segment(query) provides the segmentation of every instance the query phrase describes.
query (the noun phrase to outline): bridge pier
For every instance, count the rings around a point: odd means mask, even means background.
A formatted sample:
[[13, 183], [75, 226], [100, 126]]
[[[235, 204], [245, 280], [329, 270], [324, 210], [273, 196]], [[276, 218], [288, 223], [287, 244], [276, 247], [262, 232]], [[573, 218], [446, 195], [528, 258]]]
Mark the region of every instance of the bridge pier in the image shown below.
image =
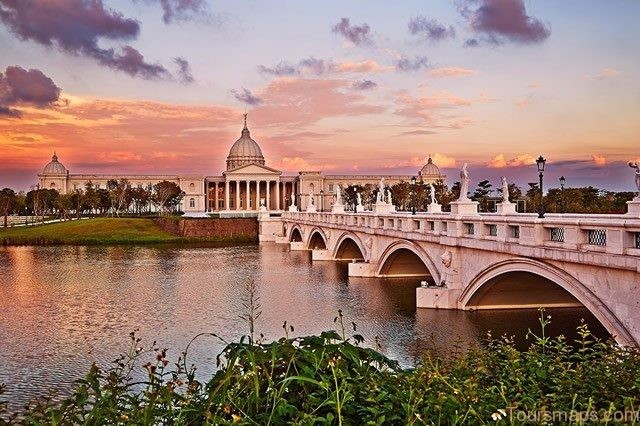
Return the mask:
[[419, 308], [444, 309], [460, 309], [458, 301], [462, 292], [462, 289], [452, 289], [440, 287], [418, 287], [416, 290], [416, 307]]
[[375, 277], [376, 273], [377, 265], [365, 262], [352, 262], [348, 264], [348, 277]]
[[293, 251], [304, 251], [306, 250], [304, 242], [300, 241], [301, 242], [297, 242], [293, 241], [295, 242], [290, 242], [290, 250]]
[[331, 261], [335, 259], [333, 259], [331, 251], [324, 249], [313, 249], [312, 252], [312, 261]]

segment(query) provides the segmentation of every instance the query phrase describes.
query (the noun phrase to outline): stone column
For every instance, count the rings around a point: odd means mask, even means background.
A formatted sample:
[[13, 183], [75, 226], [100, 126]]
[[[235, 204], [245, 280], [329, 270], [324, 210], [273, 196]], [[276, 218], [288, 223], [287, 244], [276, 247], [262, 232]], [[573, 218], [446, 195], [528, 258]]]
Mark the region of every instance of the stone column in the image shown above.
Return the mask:
[[238, 180], [236, 180], [236, 188], [235, 207], [235, 211], [240, 210], [240, 181]]
[[218, 209], [219, 202], [218, 189], [218, 183], [216, 182], [214, 182], [214, 209], [212, 210], [217, 211]]
[[280, 210], [280, 182], [278, 181], [276, 181], [276, 210]]
[[248, 211], [250, 210], [250, 182], [248, 179], [246, 182], [245, 207], [245, 210]]
[[255, 205], [255, 209], [258, 210], [259, 210], [260, 204], [260, 180], [257, 180], [255, 181], [256, 185], [256, 190]]
[[230, 195], [230, 182], [227, 180], [225, 180], [225, 210], [229, 211]]
[[270, 210], [270, 187], [271, 181], [266, 180], [266, 201], [265, 203], [267, 210]]

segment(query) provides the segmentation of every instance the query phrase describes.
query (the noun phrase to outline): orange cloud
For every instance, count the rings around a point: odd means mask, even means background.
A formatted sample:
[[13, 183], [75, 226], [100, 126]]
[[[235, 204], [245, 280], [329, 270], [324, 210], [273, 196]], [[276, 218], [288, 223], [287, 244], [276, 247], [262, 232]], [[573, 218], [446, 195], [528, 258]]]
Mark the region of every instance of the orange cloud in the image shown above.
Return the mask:
[[516, 157], [506, 161], [504, 154], [499, 154], [497, 155], [487, 163], [487, 167], [492, 168], [497, 168], [516, 167], [535, 164], [535, 157], [525, 153], [526, 154], [521, 154]]
[[601, 80], [612, 78], [617, 76], [621, 73], [617, 70], [612, 68], [604, 68], [597, 76], [597, 78]]
[[595, 165], [599, 166], [599, 167], [603, 166], [607, 164], [607, 160], [605, 156], [596, 154], [595, 154], [591, 156], [593, 161], [594, 161]]
[[340, 63], [337, 67], [337, 71], [347, 73], [347, 72], [358, 73], [381, 73], [390, 71], [392, 69], [389, 67], [383, 67], [374, 60], [368, 59], [358, 62], [346, 62]]
[[477, 74], [476, 70], [460, 68], [456, 67], [445, 67], [441, 68], [437, 68], [429, 71], [429, 75], [433, 77], [441, 78], [446, 77], [451, 77], [456, 78], [469, 76]]
[[291, 78], [280, 78], [273, 81], [259, 93], [259, 97], [263, 100], [263, 104], [254, 110], [257, 122], [270, 125], [287, 123], [302, 126], [312, 124], [329, 117], [354, 116], [384, 112], [385, 108], [365, 102], [366, 97], [362, 94], [344, 90], [351, 86], [351, 82], [347, 80], [334, 80]]
[[275, 167], [280, 169], [284, 171], [296, 172], [303, 171], [317, 171], [330, 170], [335, 168], [335, 165], [331, 164], [316, 164], [310, 163], [306, 160], [300, 157], [282, 157], [279, 163]]
[[444, 111], [470, 106], [476, 104], [491, 102], [493, 99], [483, 95], [475, 99], [469, 99], [461, 97], [446, 91], [434, 92], [425, 96], [417, 97], [412, 96], [405, 91], [397, 93], [395, 101], [397, 107], [394, 113], [403, 117], [413, 119], [420, 119], [428, 125], [432, 127], [439, 127], [455, 129], [460, 129], [472, 123], [471, 119], [467, 117], [453, 116], [444, 113]]
[[[428, 157], [413, 157], [408, 160], [396, 163], [384, 165], [383, 168], [405, 168], [409, 167], [422, 168], [428, 161]], [[455, 158], [440, 153], [436, 153], [431, 155], [433, 163], [439, 167], [448, 168], [455, 167], [456, 162]]]

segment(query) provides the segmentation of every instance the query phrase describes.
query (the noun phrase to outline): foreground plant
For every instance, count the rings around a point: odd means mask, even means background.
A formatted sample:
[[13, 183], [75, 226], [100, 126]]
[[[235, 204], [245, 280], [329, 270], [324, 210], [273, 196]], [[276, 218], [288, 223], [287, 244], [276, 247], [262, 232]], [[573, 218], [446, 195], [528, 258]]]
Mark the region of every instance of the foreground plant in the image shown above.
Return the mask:
[[[130, 351], [119, 358], [111, 369], [103, 370], [94, 365], [86, 377], [78, 382], [71, 396], [60, 402], [45, 400], [33, 402], [22, 414], [4, 421], [28, 424], [222, 424], [236, 423], [257, 424], [358, 424], [513, 423], [532, 422], [581, 423], [585, 421], [620, 421], [622, 412], [627, 423], [640, 418], [640, 353], [636, 350], [597, 340], [583, 324], [578, 327], [579, 339], [568, 343], [563, 337], [551, 338], [544, 334], [550, 317], [542, 316], [540, 335], [530, 333], [532, 344], [527, 351], [517, 351], [511, 338], [487, 338], [486, 345], [462, 353], [446, 354], [433, 350], [426, 353], [419, 368], [405, 370], [375, 350], [361, 346], [363, 338], [357, 334], [347, 338], [344, 320], [340, 312], [336, 319], [339, 332], [328, 331], [315, 336], [289, 338], [292, 326], [284, 324], [285, 336], [274, 343], [246, 337], [228, 345], [218, 357], [218, 371], [206, 382], [197, 381], [194, 368], [187, 363], [188, 348], [171, 368], [164, 351], [154, 347], [143, 349], [139, 338], [132, 334]], [[258, 315], [259, 303], [248, 302], [248, 314], [254, 321]], [[141, 380], [134, 379], [141, 366], [145, 377]], [[139, 362], [152, 354], [153, 362]]]

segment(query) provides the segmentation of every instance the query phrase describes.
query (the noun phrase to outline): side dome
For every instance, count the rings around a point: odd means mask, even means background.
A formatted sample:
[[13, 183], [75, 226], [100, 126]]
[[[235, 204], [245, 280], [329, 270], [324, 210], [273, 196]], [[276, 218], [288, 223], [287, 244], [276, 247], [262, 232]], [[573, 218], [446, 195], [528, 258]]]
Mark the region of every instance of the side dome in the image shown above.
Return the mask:
[[51, 175], [55, 174], [59, 175], [67, 173], [67, 170], [63, 164], [59, 162], [56, 153], [54, 152], [52, 159], [44, 168], [42, 174], [45, 175]]
[[244, 128], [242, 129], [241, 136], [231, 147], [227, 160], [227, 171], [248, 164], [258, 164], [263, 165], [266, 163], [260, 147], [257, 142], [250, 137], [250, 133], [246, 123], [246, 114], [245, 119]]
[[440, 177], [441, 175], [439, 167], [433, 163], [433, 161], [431, 157], [429, 157], [426, 166], [425, 164], [419, 173], [421, 177], [422, 176], [435, 177]]

